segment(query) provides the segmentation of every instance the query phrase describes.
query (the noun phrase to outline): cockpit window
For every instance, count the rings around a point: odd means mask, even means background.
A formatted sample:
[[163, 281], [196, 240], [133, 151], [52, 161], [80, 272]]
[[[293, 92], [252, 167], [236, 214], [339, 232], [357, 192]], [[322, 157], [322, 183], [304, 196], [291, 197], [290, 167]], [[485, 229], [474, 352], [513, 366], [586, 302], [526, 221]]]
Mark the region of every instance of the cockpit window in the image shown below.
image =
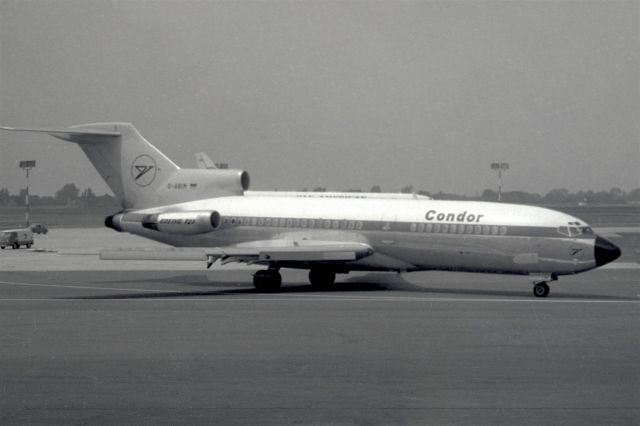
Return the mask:
[[594, 233], [592, 229], [589, 227], [585, 226], [580, 228], [583, 234], [589, 235], [593, 235]]
[[593, 235], [593, 231], [590, 227], [584, 226], [577, 226], [573, 224], [567, 226], [561, 226], [557, 228], [557, 232], [560, 234], [571, 237], [575, 237], [584, 234], [589, 235]]

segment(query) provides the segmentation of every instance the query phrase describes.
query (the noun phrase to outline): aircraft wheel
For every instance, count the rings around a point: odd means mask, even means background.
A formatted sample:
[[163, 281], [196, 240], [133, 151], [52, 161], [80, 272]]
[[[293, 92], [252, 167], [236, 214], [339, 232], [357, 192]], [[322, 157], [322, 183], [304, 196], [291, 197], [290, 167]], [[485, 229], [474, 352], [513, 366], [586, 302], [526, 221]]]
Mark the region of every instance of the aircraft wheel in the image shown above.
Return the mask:
[[32, 243], [31, 245], [31, 243], [27, 243], [26, 245], [27, 249], [31, 248]]
[[257, 291], [262, 292], [272, 292], [276, 291], [280, 288], [282, 280], [280, 273], [276, 270], [260, 270], [255, 273], [253, 277], [253, 284]]
[[19, 249], [20, 246], [19, 243], [15, 242], [12, 244], [12, 248], [15, 249]]
[[4, 251], [5, 247], [6, 246], [0, 246], [0, 249], [3, 249]]
[[544, 282], [535, 285], [533, 289], [533, 292], [536, 297], [547, 297], [549, 294], [550, 290], [548, 285]]
[[336, 275], [333, 271], [321, 269], [311, 269], [309, 273], [309, 280], [312, 286], [318, 288], [325, 288], [329, 287], [334, 284]]

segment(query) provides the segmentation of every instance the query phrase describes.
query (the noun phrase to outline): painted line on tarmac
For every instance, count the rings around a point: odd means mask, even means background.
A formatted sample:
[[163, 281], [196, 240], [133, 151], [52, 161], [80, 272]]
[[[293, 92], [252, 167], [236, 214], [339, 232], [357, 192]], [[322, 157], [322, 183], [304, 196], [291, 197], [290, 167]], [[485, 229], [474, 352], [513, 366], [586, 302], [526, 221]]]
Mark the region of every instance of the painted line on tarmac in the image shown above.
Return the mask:
[[[453, 298], [449, 297], [437, 298], [411, 297], [365, 296], [318, 295], [305, 295], [304, 297], [310, 300], [341, 301], [387, 301], [410, 302], [453, 302], [470, 303], [474, 302], [489, 303], [502, 303], [506, 302], [513, 303], [640, 303], [640, 299], [635, 300], [618, 300], [596, 299], [552, 299], [548, 298], [544, 299], [538, 298], [534, 299], [530, 298], [526, 299], [502, 298], [491, 298], [487, 299], [479, 298]], [[286, 297], [292, 300], [298, 300], [295, 295], [288, 295], [284, 294], [280, 296]]]
[[[0, 298], [0, 302], [18, 302], [22, 301], [35, 302], [77, 302], [98, 301], [103, 302], [107, 301], [116, 302], [130, 301], [139, 302], [163, 302], [167, 301], [176, 302], [246, 302], [250, 301], [267, 302], [359, 302], [432, 303], [436, 302], [447, 303], [532, 303], [597, 304], [640, 304], [640, 299], [636, 300], [561, 299], [515, 299], [511, 298], [507, 299], [497, 298], [488, 299], [476, 298], [426, 298], [358, 296], [319, 296], [306, 295], [301, 297], [296, 295], [275, 297], [236, 297], [220, 294], [221, 295], [171, 297], [153, 298], [155, 297], [142, 298], [93, 299], [89, 297], [85, 299], [73, 297], [67, 298]], [[124, 289], [120, 288], [115, 290], [136, 292], [140, 289]], [[141, 290], [149, 292], [155, 292], [159, 295], [166, 293], [153, 290]], [[79, 287], [90, 289], [94, 287]], [[172, 291], [171, 293], [185, 293]]]
[[603, 266], [599, 269], [619, 269], [640, 269], [640, 263], [634, 262], [617, 262], [619, 263], [614, 262]]
[[48, 284], [26, 283], [16, 282], [0, 281], [0, 285], [26, 286], [41, 287], [67, 288], [80, 289], [106, 290], [111, 291], [123, 291], [136, 292], [167, 293], [185, 293], [181, 291], [165, 290], [160, 291], [158, 290], [140, 289], [118, 288], [104, 287], [82, 286], [72, 285], [52, 284]]

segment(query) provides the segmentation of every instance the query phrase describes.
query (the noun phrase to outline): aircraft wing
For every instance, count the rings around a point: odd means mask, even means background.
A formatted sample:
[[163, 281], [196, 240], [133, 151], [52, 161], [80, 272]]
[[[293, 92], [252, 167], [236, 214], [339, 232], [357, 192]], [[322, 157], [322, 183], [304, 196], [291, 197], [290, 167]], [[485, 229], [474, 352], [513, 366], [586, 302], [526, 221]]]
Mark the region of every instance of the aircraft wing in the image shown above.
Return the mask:
[[158, 260], [191, 261], [206, 260], [208, 268], [219, 259], [222, 264], [236, 262], [243, 262], [249, 264], [260, 264], [267, 265], [280, 262], [295, 263], [311, 263], [342, 262], [353, 261], [371, 255], [374, 251], [368, 244], [310, 240], [269, 240], [265, 241], [258, 241], [223, 247], [205, 248], [188, 248], [161, 250], [154, 249], [134, 250], [106, 250], [100, 252], [100, 258], [104, 260]]

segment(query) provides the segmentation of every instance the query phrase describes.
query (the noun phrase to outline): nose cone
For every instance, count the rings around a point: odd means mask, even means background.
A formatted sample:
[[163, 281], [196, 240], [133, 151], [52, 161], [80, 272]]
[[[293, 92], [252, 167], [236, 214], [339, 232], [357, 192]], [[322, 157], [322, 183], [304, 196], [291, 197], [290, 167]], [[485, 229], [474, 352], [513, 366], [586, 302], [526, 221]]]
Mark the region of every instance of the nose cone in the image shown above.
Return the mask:
[[621, 256], [621, 250], [617, 246], [606, 239], [599, 236], [597, 236], [595, 241], [594, 254], [596, 265], [599, 266], [609, 263]]

